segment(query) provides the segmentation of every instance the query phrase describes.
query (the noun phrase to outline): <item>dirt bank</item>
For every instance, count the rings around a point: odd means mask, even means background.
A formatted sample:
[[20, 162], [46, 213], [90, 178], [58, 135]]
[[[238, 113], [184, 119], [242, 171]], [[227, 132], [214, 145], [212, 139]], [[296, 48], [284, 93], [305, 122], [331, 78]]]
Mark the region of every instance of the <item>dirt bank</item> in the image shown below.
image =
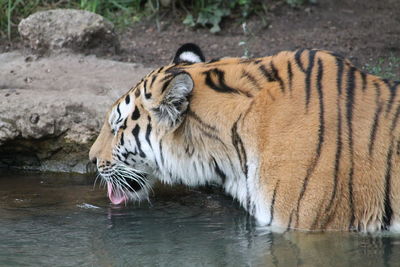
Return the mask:
[[[127, 61], [140, 62], [149, 66], [159, 65], [167, 63], [178, 45], [188, 41], [198, 43], [203, 49], [208, 58], [227, 56], [242, 56], [244, 52], [244, 47], [238, 44], [243, 41], [247, 41], [247, 48], [252, 56], [260, 56], [269, 55], [282, 50], [301, 48], [318, 48], [336, 51], [352, 59], [357, 65], [362, 66], [369, 63], [376, 63], [380, 58], [387, 59], [391, 55], [400, 58], [400, 0], [338, 0], [334, 1], [326, 0], [317, 0], [318, 4], [297, 9], [293, 9], [287, 6], [278, 6], [263, 18], [270, 24], [266, 27], [262, 27], [261, 18], [254, 15], [247, 23], [249, 35], [244, 34], [241, 25], [227, 21], [223, 24], [223, 31], [216, 35], [212, 34], [206, 29], [198, 29], [192, 30], [172, 21], [164, 21], [161, 32], [157, 32], [155, 25], [149, 24], [138, 25], [129, 29], [120, 35], [123, 53], [115, 59]], [[400, 79], [400, 67], [393, 70]]]

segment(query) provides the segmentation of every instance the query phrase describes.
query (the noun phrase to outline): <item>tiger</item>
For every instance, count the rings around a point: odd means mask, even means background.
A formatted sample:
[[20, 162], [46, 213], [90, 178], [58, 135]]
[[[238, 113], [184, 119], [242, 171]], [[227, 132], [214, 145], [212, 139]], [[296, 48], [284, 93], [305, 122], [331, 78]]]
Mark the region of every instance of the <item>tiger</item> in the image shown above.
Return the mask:
[[283, 51], [271, 56], [247, 59], [226, 57], [206, 61], [203, 52], [196, 44], [186, 43], [178, 49], [171, 63], [152, 71], [124, 95], [108, 110], [104, 124], [89, 153], [90, 160], [97, 164], [98, 171], [106, 186], [111, 203], [118, 204], [148, 199], [155, 182], [193, 186], [212, 184], [221, 186], [226, 193], [236, 199], [258, 224], [278, 232], [290, 230], [321, 231], [330, 230], [372, 232], [387, 230], [400, 232], [400, 108], [399, 81], [390, 81], [362, 71], [341, 55], [330, 51], [314, 49], [300, 49], [293, 51]]

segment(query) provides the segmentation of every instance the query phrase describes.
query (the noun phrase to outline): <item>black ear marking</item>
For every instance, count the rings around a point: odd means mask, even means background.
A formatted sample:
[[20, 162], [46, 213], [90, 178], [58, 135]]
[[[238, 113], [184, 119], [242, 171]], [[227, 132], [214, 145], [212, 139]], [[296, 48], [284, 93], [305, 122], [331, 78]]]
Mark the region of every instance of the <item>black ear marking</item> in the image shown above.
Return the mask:
[[173, 60], [173, 63], [177, 64], [182, 63], [190, 63], [190, 64], [194, 63], [205, 62], [205, 58], [200, 48], [196, 44], [192, 43], [187, 43], [183, 45], [177, 50], [177, 51]]

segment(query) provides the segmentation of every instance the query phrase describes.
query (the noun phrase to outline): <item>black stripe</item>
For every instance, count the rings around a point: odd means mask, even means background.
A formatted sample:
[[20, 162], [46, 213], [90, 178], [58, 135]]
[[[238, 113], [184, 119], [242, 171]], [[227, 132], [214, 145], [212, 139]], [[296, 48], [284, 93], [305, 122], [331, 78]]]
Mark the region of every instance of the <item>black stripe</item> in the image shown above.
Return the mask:
[[317, 51], [313, 50], [312, 50], [310, 51], [309, 52], [309, 63], [307, 69], [305, 73], [306, 75], [305, 82], [306, 86], [305, 89], [306, 103], [306, 107], [307, 109], [310, 101], [311, 89], [311, 79], [312, 71], [314, 64], [315, 55]]
[[387, 155], [386, 164], [385, 185], [385, 190], [384, 209], [384, 213], [383, 218], [384, 228], [387, 229], [390, 225], [393, 213], [392, 207], [391, 204], [391, 182], [392, 162], [392, 156], [393, 152], [392, 145], [393, 147], [393, 142], [391, 142]]
[[161, 93], [165, 93], [163, 92], [165, 91], [172, 80], [172, 77], [169, 81], [168, 79], [166, 82], [165, 81], [161, 88]]
[[159, 82], [164, 82], [171, 79], [176, 75], [172, 74], [167, 74], [159, 80], [161, 81]]
[[347, 72], [346, 103], [346, 114], [348, 130], [348, 138], [350, 157], [350, 167], [348, 184], [349, 196], [349, 206], [351, 215], [350, 219], [349, 230], [351, 230], [353, 226], [355, 218], [353, 188], [354, 164], [353, 140], [353, 127], [352, 129], [353, 112], [355, 93], [355, 76], [356, 68], [352, 66]]
[[396, 153], [399, 157], [400, 153], [400, 140], [397, 140], [396, 151]]
[[301, 49], [302, 50], [298, 50], [295, 54], [295, 59], [296, 63], [302, 72], [306, 74], [305, 81], [305, 104], [307, 111], [310, 100], [311, 86], [311, 80], [312, 72], [314, 64], [315, 56], [318, 50], [307, 50], [309, 53], [308, 57], [309, 57], [307, 69], [306, 70], [301, 60], [301, 56], [305, 50]]
[[224, 144], [223, 142], [217, 134], [209, 132], [205, 129], [201, 127], [198, 127], [198, 128], [202, 133], [205, 136], [211, 139], [218, 141], [223, 144]]
[[[220, 93], [235, 93], [237, 94], [241, 93], [237, 90], [233, 88], [226, 85], [225, 80], [225, 73], [222, 71], [218, 69], [212, 69], [210, 70], [202, 73], [207, 76], [206, 77], [205, 81], [207, 86], [208, 86], [212, 89]], [[212, 74], [216, 76], [218, 80], [219, 84], [219, 85], [216, 84], [211, 77]]]
[[241, 166], [243, 172], [246, 176], [247, 177], [248, 170], [247, 161], [247, 157], [243, 142], [242, 141], [240, 136], [237, 131], [237, 126], [238, 122], [241, 117], [241, 114], [237, 120], [236, 120], [231, 129], [231, 131], [232, 143], [237, 153]]
[[131, 117], [132, 120], [138, 120], [140, 116], [140, 112], [138, 107], [136, 105], [134, 112], [132, 112]]
[[217, 175], [221, 178], [222, 184], [225, 184], [226, 179], [226, 175], [221, 169], [217, 163], [215, 159], [215, 158], [212, 157], [212, 159], [214, 163], [214, 168]]
[[167, 67], [164, 71], [166, 72], [164, 73], [169, 73], [174, 75], [175, 74], [181, 71], [182, 69], [182, 68], [176, 65], [174, 65]]
[[120, 155], [117, 153], [116, 155], [118, 159], [120, 162], [124, 162], [124, 158], [123, 160]]
[[150, 84], [151, 89], [157, 77], [157, 75], [153, 75], [150, 83]]
[[167, 66], [162, 66], [164, 67], [159, 68], [156, 73], [157, 74], [158, 74]]
[[151, 122], [151, 118], [149, 116], [148, 118], [149, 122], [148, 123], [146, 130], [145, 138], [150, 147], [151, 149], [152, 147], [150, 139], [150, 134], [152, 130]]
[[276, 194], [278, 189], [280, 180], [278, 180], [274, 189], [273, 196], [271, 203], [270, 212], [270, 220], [268, 224], [267, 225], [267, 226], [271, 226], [272, 223], [274, 218], [274, 207], [276, 198]]
[[295, 55], [295, 59], [296, 63], [302, 72], [306, 72], [306, 71], [301, 60], [302, 53], [307, 49], [300, 49], [296, 51]]
[[296, 227], [299, 222], [299, 217], [300, 203], [303, 198], [308, 185], [309, 180], [320, 158], [323, 144], [324, 143], [325, 129], [324, 111], [323, 94], [322, 84], [323, 72], [323, 67], [322, 60], [318, 59], [317, 85], [317, 89], [319, 102], [319, 120], [318, 137], [318, 141], [316, 150], [316, 154], [311, 164], [307, 170], [306, 176], [303, 181], [303, 185], [298, 198], [296, 216], [297, 214]]
[[127, 153], [126, 159], [128, 160], [132, 160], [130, 161], [137, 162], [132, 158], [129, 159], [128, 157], [131, 155], [135, 156], [137, 153], [136, 154], [131, 152], [132, 151], [127, 151], [125, 148], [126, 155]]
[[163, 152], [162, 139], [160, 139], [159, 144], [159, 149], [160, 153], [161, 163], [164, 164], [164, 157]]
[[[337, 193], [338, 181], [339, 176], [340, 162], [342, 151], [342, 145], [343, 147], [342, 138], [342, 114], [340, 102], [340, 97], [338, 96], [336, 100], [337, 110], [337, 128], [336, 149], [334, 167], [333, 180], [334, 184], [330, 200], [325, 210], [325, 213], [328, 213], [331, 209], [333, 205], [333, 203]], [[338, 79], [337, 87], [338, 91], [338, 95], [339, 93], [340, 95], [342, 83], [341, 74], [340, 75], [340, 79]], [[329, 215], [327, 220], [325, 223], [325, 225], [329, 222], [331, 215]], [[338, 76], [339, 78], [339, 73], [343, 73], [339, 70], [339, 66], [338, 68]]]
[[125, 130], [127, 127], [127, 119], [126, 117], [123, 123], [120, 128], [121, 129]]
[[277, 81], [272, 72], [269, 71], [264, 65], [260, 65], [259, 68], [259, 70], [262, 74], [267, 80], [269, 82], [273, 82]]
[[338, 92], [338, 95], [341, 96], [342, 92], [342, 86], [343, 68], [343, 60], [336, 58], [336, 64], [338, 69], [337, 70], [337, 76], [336, 80]]
[[124, 144], [124, 132], [121, 132], [120, 143], [121, 146], [125, 145]]
[[321, 153], [322, 145], [324, 141], [325, 127], [324, 115], [325, 111], [324, 108], [323, 95], [322, 82], [323, 74], [324, 70], [322, 60], [318, 58], [318, 62], [317, 83], [317, 87], [319, 102], [320, 111], [319, 114], [319, 134], [318, 138], [317, 157], [319, 158]]
[[150, 97], [152, 96], [151, 92], [149, 93], [147, 93], [147, 85], [146, 87], [147, 83], [147, 79], [145, 80], [144, 81], [143, 85], [144, 91], [145, 95], [144, 93], [146, 99], [152, 98]]
[[345, 57], [337, 52], [328, 51], [320, 50], [321, 51], [327, 52], [329, 54], [338, 59], [344, 60], [345, 58]]
[[397, 93], [397, 87], [400, 83], [400, 82], [393, 82], [393, 84], [390, 84], [390, 82], [386, 80], [384, 80], [384, 81], [388, 87], [388, 88], [390, 92], [390, 96], [389, 100], [387, 104], [386, 115], [390, 112], [395, 98]]
[[221, 60], [221, 58], [214, 58], [209, 61], [206, 63], [213, 63], [217, 62]]
[[285, 90], [284, 82], [283, 81], [279, 74], [279, 73], [272, 61], [270, 62], [270, 66], [272, 73], [272, 74], [275, 79], [279, 84], [281, 92], [284, 92]]
[[376, 90], [376, 94], [375, 98], [376, 108], [373, 122], [371, 127], [369, 143], [369, 155], [371, 156], [373, 152], [376, 135], [379, 124], [379, 121], [380, 115], [382, 111], [383, 106], [381, 102], [380, 101], [380, 88], [379, 84], [375, 83], [374, 84]]
[[259, 89], [260, 91], [261, 87], [256, 79], [253, 75], [248, 72], [244, 70], [242, 72], [242, 77], [247, 78], [253, 85], [258, 91]]
[[391, 127], [390, 129], [391, 133], [394, 131], [397, 125], [398, 119], [400, 115], [400, 105], [398, 105], [396, 111], [395, 115], [392, 121]]
[[139, 156], [143, 158], [147, 157], [146, 156], [144, 152], [142, 151], [141, 147], [141, 143], [139, 139], [140, 126], [138, 124], [133, 128], [132, 133], [133, 137], [134, 136], [136, 143], [136, 145], [139, 151]]
[[187, 110], [187, 115], [194, 119], [196, 121], [202, 126], [206, 128], [211, 131], [217, 131], [216, 127], [209, 124], [203, 121], [195, 112], [190, 109]]
[[150, 93], [146, 93], [144, 94], [146, 99], [147, 99], [151, 98], [152, 94]]
[[128, 104], [130, 103], [130, 96], [128, 93], [127, 96], [125, 98], [125, 103]]
[[129, 153], [125, 151], [126, 152], [123, 152], [121, 153], [122, 157], [126, 160], [122, 161], [127, 164], [128, 164], [127, 158], [129, 155]]
[[288, 73], [289, 85], [289, 90], [292, 91], [293, 74], [291, 63], [292, 62], [288, 61], [287, 68]]
[[367, 74], [363, 72], [360, 72], [362, 81], [362, 90], [364, 93], [367, 87]]
[[117, 109], [116, 110], [118, 114], [118, 117], [115, 123], [117, 124], [122, 121], [121, 116], [120, 107], [119, 109], [120, 105], [120, 102], [117, 106]]

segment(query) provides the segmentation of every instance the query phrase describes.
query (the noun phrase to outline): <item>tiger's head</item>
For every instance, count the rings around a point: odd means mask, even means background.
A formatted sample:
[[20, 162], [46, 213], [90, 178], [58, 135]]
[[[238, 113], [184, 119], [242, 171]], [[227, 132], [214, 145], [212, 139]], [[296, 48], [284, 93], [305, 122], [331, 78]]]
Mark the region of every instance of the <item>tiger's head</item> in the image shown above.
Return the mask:
[[118, 204], [130, 201], [136, 201], [148, 198], [149, 192], [156, 176], [160, 174], [160, 165], [164, 164], [161, 141], [164, 136], [177, 130], [184, 119], [188, 109], [189, 101], [194, 84], [191, 76], [178, 66], [204, 62], [204, 57], [199, 47], [193, 44], [185, 44], [177, 51], [172, 64], [154, 70], [145, 77], [134, 87], [116, 101], [108, 112], [100, 133], [90, 150], [89, 157], [92, 162], [96, 163], [99, 174], [103, 182], [107, 184], [108, 195], [112, 203]]

